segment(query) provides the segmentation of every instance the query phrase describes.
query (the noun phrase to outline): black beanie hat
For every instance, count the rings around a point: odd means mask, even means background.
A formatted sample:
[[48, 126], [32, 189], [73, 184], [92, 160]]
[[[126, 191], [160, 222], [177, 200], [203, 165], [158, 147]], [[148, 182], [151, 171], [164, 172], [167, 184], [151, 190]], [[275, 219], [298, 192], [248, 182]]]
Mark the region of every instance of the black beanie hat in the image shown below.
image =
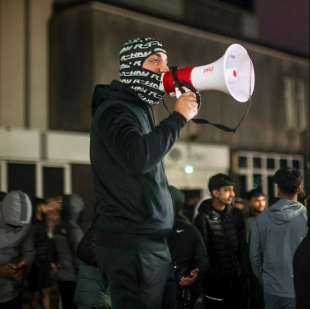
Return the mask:
[[213, 176], [209, 179], [208, 188], [210, 192], [210, 194], [213, 190], [217, 190], [225, 186], [230, 186], [234, 185], [234, 183], [232, 179], [227, 175], [220, 173]]

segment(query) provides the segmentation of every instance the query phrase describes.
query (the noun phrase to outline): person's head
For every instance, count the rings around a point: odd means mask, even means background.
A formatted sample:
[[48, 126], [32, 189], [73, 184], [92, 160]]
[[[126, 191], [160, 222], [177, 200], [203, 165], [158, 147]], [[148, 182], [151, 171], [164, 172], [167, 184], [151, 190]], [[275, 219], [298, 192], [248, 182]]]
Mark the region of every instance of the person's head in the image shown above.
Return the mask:
[[77, 194], [73, 193], [69, 195], [63, 195], [62, 199], [63, 201], [61, 211], [60, 210], [61, 219], [65, 222], [77, 223], [82, 212], [84, 208], [84, 203], [83, 199]]
[[209, 191], [213, 199], [217, 200], [217, 201], [223, 205], [228, 205], [232, 203], [235, 196], [234, 185], [234, 183], [232, 179], [227, 175], [220, 173], [213, 176], [209, 179], [208, 186]]
[[11, 191], [5, 195], [1, 203], [0, 211], [3, 223], [11, 227], [17, 228], [22, 227], [30, 223], [32, 215], [32, 205], [30, 200], [27, 194], [21, 191]]
[[245, 203], [243, 199], [239, 197], [235, 199], [234, 202], [234, 207], [239, 209], [242, 210], [245, 208]]
[[302, 177], [300, 171], [296, 169], [292, 168], [282, 168], [277, 171], [273, 177], [274, 181], [277, 185], [278, 189], [278, 193], [279, 197], [283, 196], [293, 196], [297, 195], [300, 190], [302, 182]]
[[162, 73], [169, 71], [167, 53], [162, 43], [150, 37], [144, 38], [135, 38], [124, 43], [120, 51], [120, 81], [124, 84], [128, 85], [139, 97], [142, 101], [150, 105], [154, 105], [159, 103], [162, 101], [164, 92], [160, 89], [161, 77]]
[[44, 198], [40, 198], [36, 197], [33, 202], [33, 219], [37, 221], [44, 221], [49, 210], [48, 202]]
[[247, 201], [248, 199], [248, 204], [250, 208], [250, 209], [254, 209], [257, 212], [262, 212], [266, 209], [267, 205], [267, 203], [266, 196], [258, 189], [252, 189], [252, 190], [247, 192], [246, 197]]

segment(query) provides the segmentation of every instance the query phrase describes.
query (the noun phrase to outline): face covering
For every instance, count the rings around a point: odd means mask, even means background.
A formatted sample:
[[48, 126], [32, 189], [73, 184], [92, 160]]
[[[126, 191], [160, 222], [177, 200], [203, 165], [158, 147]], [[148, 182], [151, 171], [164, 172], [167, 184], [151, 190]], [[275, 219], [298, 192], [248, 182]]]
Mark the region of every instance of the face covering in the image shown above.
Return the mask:
[[163, 49], [163, 45], [158, 41], [152, 38], [137, 38], [127, 41], [122, 47], [120, 54], [120, 81], [129, 86], [132, 90], [136, 92], [140, 99], [144, 102], [150, 105], [154, 105], [160, 103], [163, 99], [164, 92], [160, 89], [161, 75], [142, 68], [144, 60], [154, 53], [168, 53]]

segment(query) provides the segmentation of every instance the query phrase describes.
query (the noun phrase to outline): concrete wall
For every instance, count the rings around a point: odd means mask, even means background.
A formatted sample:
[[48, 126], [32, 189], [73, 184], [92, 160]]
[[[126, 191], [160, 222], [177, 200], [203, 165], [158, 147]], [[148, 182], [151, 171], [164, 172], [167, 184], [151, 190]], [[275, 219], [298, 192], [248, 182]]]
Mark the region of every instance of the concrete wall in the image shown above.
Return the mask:
[[51, 14], [51, 10], [52, 0], [31, 0], [27, 1], [21, 0], [0, 0], [0, 126], [19, 127], [47, 129], [47, 122], [48, 90], [48, 20]]
[[[53, 96], [50, 107], [50, 122], [53, 129], [89, 131], [91, 94], [95, 83], [107, 83], [118, 78], [118, 53], [121, 43], [129, 38], [148, 35], [157, 37], [164, 42], [169, 53], [169, 63], [182, 66], [207, 64], [221, 57], [227, 47], [236, 42], [231, 39], [121, 9], [100, 3], [94, 3], [67, 10], [54, 17], [51, 26], [53, 33], [53, 47], [51, 57], [55, 63], [52, 67], [51, 83]], [[309, 61], [305, 59], [244, 42], [237, 42], [246, 47], [254, 63], [256, 75], [256, 85], [250, 112], [237, 134], [225, 133], [211, 127], [191, 125], [183, 131], [183, 138], [190, 137], [201, 143], [227, 144], [233, 149], [243, 149], [290, 153], [305, 153], [306, 135], [305, 126], [299, 127], [300, 120], [308, 126], [309, 107]], [[247, 106], [235, 102], [230, 96], [218, 92], [210, 91], [202, 94], [203, 104], [199, 116], [206, 116], [211, 120], [233, 126], [237, 123]], [[157, 111], [159, 118], [164, 117], [165, 113], [160, 106]], [[171, 109], [173, 109], [173, 100], [169, 100]]]
[[25, 120], [24, 94], [25, 92], [25, 68], [24, 64], [25, 58], [25, 39], [24, 28], [25, 18], [23, 0], [17, 0], [9, 1], [1, 0], [0, 3], [0, 83], [0, 125], [5, 126], [13, 126], [20, 127], [24, 126]]

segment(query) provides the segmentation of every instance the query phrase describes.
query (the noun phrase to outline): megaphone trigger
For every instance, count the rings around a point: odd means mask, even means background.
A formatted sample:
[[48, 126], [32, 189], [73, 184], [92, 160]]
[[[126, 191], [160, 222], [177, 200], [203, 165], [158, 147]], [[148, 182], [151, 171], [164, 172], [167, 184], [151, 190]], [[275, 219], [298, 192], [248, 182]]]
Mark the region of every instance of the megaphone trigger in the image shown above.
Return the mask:
[[197, 102], [198, 106], [197, 108], [199, 112], [201, 105], [201, 96], [199, 92], [195, 92]]

